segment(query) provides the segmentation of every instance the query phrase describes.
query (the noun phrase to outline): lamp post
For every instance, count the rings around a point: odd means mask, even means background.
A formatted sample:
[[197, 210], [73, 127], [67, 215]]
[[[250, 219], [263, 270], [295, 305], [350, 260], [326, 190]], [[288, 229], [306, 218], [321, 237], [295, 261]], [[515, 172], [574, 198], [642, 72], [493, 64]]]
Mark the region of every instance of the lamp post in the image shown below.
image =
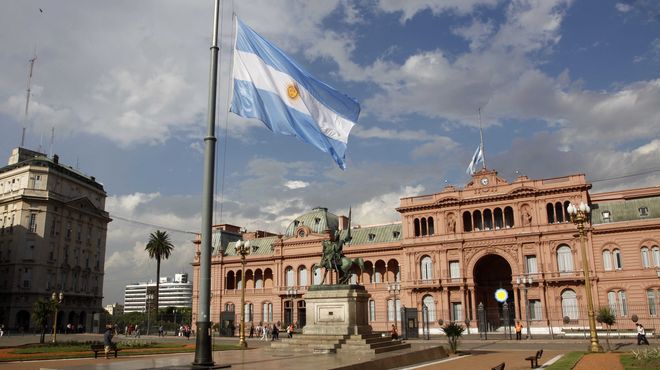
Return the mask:
[[236, 242], [235, 247], [236, 253], [241, 256], [242, 273], [241, 274], [241, 318], [239, 330], [239, 346], [242, 348], [247, 348], [247, 343], [245, 340], [245, 275], [245, 271], [246, 257], [250, 252], [250, 240], [244, 241], [240, 240]]
[[388, 283], [387, 288], [388, 293], [393, 295], [394, 297], [393, 305], [394, 317], [394, 325], [398, 330], [397, 319], [397, 312], [398, 314], [397, 305], [397, 296], [400, 292], [400, 284], [399, 282], [396, 282], [392, 283]]
[[520, 288], [521, 285], [524, 290], [525, 312], [526, 323], [527, 333], [527, 339], [532, 339], [531, 335], [530, 322], [530, 307], [528, 297], [528, 286], [532, 286], [533, 280], [531, 276], [523, 276], [521, 280], [520, 276], [516, 278], [516, 282]]
[[290, 313], [289, 317], [285, 317], [286, 324], [292, 324], [293, 322], [293, 318], [294, 314], [293, 311], [295, 306], [294, 305], [295, 297], [296, 299], [298, 293], [296, 288], [292, 287], [288, 287], [287, 290], [286, 296], [286, 300], [291, 302], [290, 309], [289, 313]]
[[590, 334], [590, 342], [589, 351], [594, 352], [603, 352], [603, 348], [599, 345], [596, 329], [595, 319], [591, 289], [591, 283], [589, 273], [589, 264], [587, 259], [587, 255], [585, 243], [585, 226], [584, 226], [590, 212], [590, 207], [582, 201], [578, 207], [571, 202], [567, 208], [571, 221], [577, 226], [579, 238], [585, 283], [585, 287], [588, 310], [588, 314]]
[[63, 292], [61, 291], [60, 290], [59, 294], [55, 292], [52, 293], [51, 300], [55, 306], [54, 315], [53, 333], [53, 337], [52, 342], [56, 344], [57, 324], [57, 319], [59, 308], [59, 306], [63, 300], [64, 296]]
[[154, 294], [149, 293], [149, 294], [146, 295], [146, 302], [145, 302], [147, 313], [147, 335], [149, 335], [150, 331], [150, 301], [154, 298]]

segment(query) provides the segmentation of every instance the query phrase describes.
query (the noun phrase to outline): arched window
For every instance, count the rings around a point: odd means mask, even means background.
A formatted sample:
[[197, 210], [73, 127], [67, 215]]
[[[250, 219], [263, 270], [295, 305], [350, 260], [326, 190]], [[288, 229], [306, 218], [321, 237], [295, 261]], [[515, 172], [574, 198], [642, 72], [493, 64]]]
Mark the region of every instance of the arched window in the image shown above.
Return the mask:
[[286, 283], [287, 287], [293, 287], [296, 285], [295, 281], [295, 277], [293, 268], [289, 266], [285, 269], [285, 273]]
[[649, 313], [652, 317], [657, 315], [657, 302], [658, 292], [652, 289], [649, 289], [646, 291], [647, 295], [647, 301], [648, 305]]
[[430, 295], [425, 295], [422, 301], [423, 305], [423, 306], [427, 308], [428, 310], [428, 322], [431, 323], [435, 321], [435, 303], [434, 298]]
[[320, 285], [322, 281], [322, 279], [321, 268], [318, 266], [314, 266], [313, 269], [313, 285]]
[[568, 316], [571, 320], [575, 320], [579, 318], [579, 315], [577, 297], [575, 291], [571, 290], [572, 289], [568, 289], [561, 293], [562, 315], [564, 317]]
[[426, 256], [421, 259], [421, 279], [425, 281], [433, 279], [433, 275], [432, 270], [433, 267], [432, 258], [428, 256]]
[[627, 299], [626, 294], [624, 290], [619, 290], [617, 291], [613, 290], [608, 292], [608, 304], [613, 313], [614, 313], [618, 316], [627, 316], [628, 311], [627, 308]]
[[562, 223], [564, 220], [563, 214], [562, 203], [561, 202], [557, 202], [556, 204], [555, 202], [555, 210], [556, 222], [558, 223]]
[[262, 319], [263, 323], [272, 322], [273, 318], [273, 310], [272, 303], [266, 302], [264, 302], [262, 306]]
[[557, 260], [558, 268], [559, 272], [573, 272], [573, 265], [572, 252], [570, 247], [566, 245], [561, 245], [557, 250]]
[[551, 224], [555, 222], [554, 213], [554, 207], [552, 203], [548, 203], [546, 206], [547, 215], [548, 223]]
[[387, 300], [388, 312], [388, 322], [394, 322], [395, 320], [395, 314], [396, 316], [396, 321], [400, 323], [401, 321], [400, 310], [401, 312], [401, 304], [400, 299], [396, 299], [396, 301], [393, 299], [389, 299]]
[[649, 253], [649, 249], [645, 246], [641, 248], [642, 265], [644, 269], [650, 267]]
[[415, 218], [414, 221], [414, 234], [416, 237], [420, 236], [420, 224], [419, 219]]
[[660, 248], [656, 245], [655, 244], [652, 248], [653, 262], [655, 267], [660, 267]]
[[481, 211], [477, 210], [473, 212], [473, 219], [474, 231], [479, 231], [483, 230], [482, 218]]
[[604, 271], [608, 271], [612, 270], [612, 266], [611, 253], [609, 250], [605, 250], [602, 252], [603, 260]]
[[245, 314], [244, 318], [245, 322], [249, 322], [253, 321], [253, 304], [251, 303], [245, 303], [244, 310], [245, 308]]
[[232, 303], [225, 303], [225, 311], [230, 312], [234, 312], [235, 308], [234, 304]]
[[614, 268], [618, 270], [622, 269], [622, 260], [621, 251], [618, 249], [614, 249], [613, 252], [613, 256]]
[[565, 222], [569, 222], [570, 220], [570, 216], [568, 213], [568, 207], [570, 204], [570, 202], [569, 201], [565, 201], [563, 205], [563, 209], [564, 217]]
[[236, 273], [236, 289], [242, 289], [243, 285], [243, 278], [241, 270]]
[[506, 206], [504, 210], [505, 224], [505, 228], [510, 228], [514, 227], [513, 209], [514, 208]]
[[434, 221], [433, 217], [429, 217], [427, 221], [428, 223], [428, 234], [430, 235], [434, 235]]
[[490, 209], [486, 209], [483, 214], [484, 224], [484, 229], [487, 230], [491, 230], [493, 229], [493, 225], [492, 212]]
[[472, 225], [470, 212], [467, 212], [467, 211], [463, 213], [463, 220], [464, 232], [468, 232], [472, 231]]
[[494, 218], [495, 226], [495, 230], [498, 230], [504, 227], [503, 219], [503, 214], [501, 208], [496, 208], [494, 211]]
[[259, 289], [262, 288], [263, 288], [263, 274], [261, 270], [257, 270], [255, 273], [255, 288]]
[[299, 285], [302, 286], [307, 286], [308, 284], [307, 270], [306, 267], [303, 266], [299, 268], [298, 273], [298, 277]]
[[374, 276], [374, 282], [377, 283], [381, 283], [382, 281], [382, 273], [379, 271], [375, 271]]
[[376, 319], [376, 305], [374, 300], [369, 300], [369, 321], [375, 321]]
[[421, 234], [422, 236], [426, 236], [427, 234], [427, 223], [426, 218], [422, 218], [421, 221]]

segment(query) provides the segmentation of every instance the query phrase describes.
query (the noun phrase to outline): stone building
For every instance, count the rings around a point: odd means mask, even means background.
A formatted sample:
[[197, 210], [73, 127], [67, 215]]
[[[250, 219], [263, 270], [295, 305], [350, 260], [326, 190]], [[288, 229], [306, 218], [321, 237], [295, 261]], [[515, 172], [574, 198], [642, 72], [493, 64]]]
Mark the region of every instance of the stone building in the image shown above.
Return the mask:
[[102, 308], [103, 281], [107, 226], [111, 219], [104, 209], [106, 196], [103, 186], [93, 177], [60, 163], [57, 154], [50, 159], [44, 154], [17, 147], [12, 152], [8, 165], [0, 168], [0, 322], [11, 330], [27, 331], [35, 326], [30, 317], [33, 305], [39, 298], [50, 299], [52, 292], [63, 293], [63, 300], [59, 305], [57, 321], [60, 330], [69, 324], [88, 331], [97, 329]]
[[[352, 242], [343, 248], [346, 256], [364, 258], [365, 270], [354, 270], [353, 282], [363, 284], [371, 295], [369, 317], [373, 330], [386, 330], [413, 309], [416, 331], [428, 326], [430, 333], [438, 333], [441, 322], [458, 321], [476, 330], [478, 318], [483, 316], [481, 331], [497, 331], [515, 320], [525, 321], [533, 333], [559, 333], [588, 326], [580, 239], [567, 211], [568, 204], [583, 202], [591, 206], [591, 218], [587, 220], [585, 244], [595, 307], [609, 307], [617, 314], [617, 327], [632, 329], [634, 313], [648, 327], [660, 327], [657, 315], [660, 304], [660, 187], [632, 189], [603, 193], [590, 193], [591, 185], [582, 174], [535, 180], [521, 176], [509, 183], [492, 170], [481, 170], [461, 189], [450, 185], [434, 194], [402, 198], [397, 208], [402, 222], [382, 225], [358, 226], [359, 220], [352, 220]], [[252, 322], [306, 323], [304, 293], [310, 285], [321, 283], [324, 271], [316, 267], [320, 260], [323, 241], [331, 238], [337, 228], [346, 236], [347, 218], [330, 213], [323, 207], [292, 220], [283, 236], [260, 232], [248, 234], [235, 225], [221, 225], [214, 230], [211, 287], [211, 321], [237, 320], [240, 314], [240, 292], [244, 280], [246, 289], [246, 320]], [[251, 240], [251, 254], [246, 257], [245, 279], [234, 246], [237, 239]], [[199, 259], [198, 253], [193, 262], [194, 273], [193, 315], [197, 314]], [[499, 288], [505, 291], [507, 310], [494, 296]]]

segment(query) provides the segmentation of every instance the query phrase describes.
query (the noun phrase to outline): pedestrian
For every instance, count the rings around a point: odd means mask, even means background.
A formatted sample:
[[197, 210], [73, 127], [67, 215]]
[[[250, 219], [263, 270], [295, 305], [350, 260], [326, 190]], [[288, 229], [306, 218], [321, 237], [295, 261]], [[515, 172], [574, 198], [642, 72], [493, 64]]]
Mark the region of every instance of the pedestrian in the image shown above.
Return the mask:
[[289, 338], [292, 338], [294, 333], [294, 328], [293, 324], [289, 324], [289, 326], [287, 328], [287, 333]]
[[261, 336], [260, 340], [268, 340], [268, 335], [269, 325], [267, 324], [265, 325], [264, 326], [262, 332], [262, 338]]
[[649, 345], [649, 343], [646, 337], [645, 329], [644, 328], [642, 324], [638, 323], [636, 324], [637, 328], [637, 345], [641, 345], [643, 343], [647, 345]]
[[178, 336], [183, 336], [184, 326], [182, 325], [180, 325], [179, 329]]
[[272, 334], [271, 341], [274, 341], [275, 339], [279, 339], [279, 328], [278, 330], [277, 325], [273, 324], [272, 330]]
[[521, 335], [523, 326], [521, 322], [519, 321], [517, 321], [515, 325], [516, 339], [517, 340], [521, 340]]
[[104, 333], [104, 346], [105, 358], [108, 359], [109, 357], [109, 353], [113, 345], [112, 341], [113, 335], [113, 326], [110, 324], [108, 324]]
[[189, 341], [191, 333], [191, 329], [190, 326], [186, 324], [184, 327], [184, 335]]
[[138, 324], [135, 325], [134, 335], [136, 338], [140, 338], [140, 329]]
[[253, 324], [252, 323], [250, 329], [249, 334], [249, 338], [253, 338], [255, 330], [255, 328]]
[[391, 328], [391, 339], [393, 340], [397, 340], [399, 336], [398, 335], [397, 327], [393, 324]]
[[159, 328], [159, 337], [164, 337], [164, 329], [163, 325], [160, 325]]

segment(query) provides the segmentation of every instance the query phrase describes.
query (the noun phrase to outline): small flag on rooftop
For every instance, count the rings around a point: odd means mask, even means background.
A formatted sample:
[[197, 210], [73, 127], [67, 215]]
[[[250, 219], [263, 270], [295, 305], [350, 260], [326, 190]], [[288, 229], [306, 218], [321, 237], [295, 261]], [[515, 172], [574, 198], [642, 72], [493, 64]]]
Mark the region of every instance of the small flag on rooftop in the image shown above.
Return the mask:
[[360, 111], [359, 103], [354, 99], [336, 90], [323, 82], [316, 79], [298, 65], [281, 50], [259, 35], [237, 18], [236, 25], [232, 79], [233, 79], [233, 95], [230, 111], [247, 118], [255, 118], [260, 120], [272, 131], [276, 133], [295, 136], [306, 142], [331, 155], [341, 169], [346, 169], [345, 154], [349, 133], [357, 121]]

